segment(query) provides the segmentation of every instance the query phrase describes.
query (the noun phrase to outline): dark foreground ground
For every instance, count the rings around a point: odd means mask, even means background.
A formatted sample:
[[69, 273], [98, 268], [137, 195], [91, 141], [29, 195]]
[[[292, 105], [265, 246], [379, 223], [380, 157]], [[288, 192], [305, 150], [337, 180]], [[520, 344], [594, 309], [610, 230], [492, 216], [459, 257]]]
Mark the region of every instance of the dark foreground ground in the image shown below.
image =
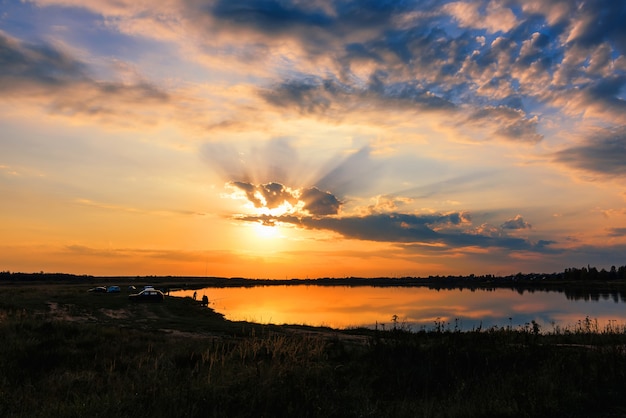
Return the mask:
[[592, 320], [582, 320], [579, 327], [543, 335], [533, 325], [518, 329], [503, 328], [461, 333], [440, 326], [414, 333], [399, 329], [385, 331], [359, 330], [340, 331], [296, 326], [267, 326], [226, 320], [191, 299], [169, 298], [162, 304], [131, 304], [125, 291], [119, 294], [94, 294], [83, 284], [40, 284], [0, 285], [0, 417], [423, 417], [544, 416], [569, 417], [626, 417], [626, 333], [623, 326], [597, 330]]

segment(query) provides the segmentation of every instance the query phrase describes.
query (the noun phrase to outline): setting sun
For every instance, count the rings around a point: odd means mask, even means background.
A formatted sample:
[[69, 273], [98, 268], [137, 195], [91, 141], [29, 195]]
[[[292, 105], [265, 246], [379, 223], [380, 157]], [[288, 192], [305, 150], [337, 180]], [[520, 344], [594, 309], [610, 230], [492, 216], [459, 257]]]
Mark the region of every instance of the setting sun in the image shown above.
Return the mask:
[[274, 226], [266, 225], [260, 223], [254, 224], [254, 230], [257, 236], [261, 238], [270, 239], [280, 238], [280, 234], [279, 227], [275, 225]]

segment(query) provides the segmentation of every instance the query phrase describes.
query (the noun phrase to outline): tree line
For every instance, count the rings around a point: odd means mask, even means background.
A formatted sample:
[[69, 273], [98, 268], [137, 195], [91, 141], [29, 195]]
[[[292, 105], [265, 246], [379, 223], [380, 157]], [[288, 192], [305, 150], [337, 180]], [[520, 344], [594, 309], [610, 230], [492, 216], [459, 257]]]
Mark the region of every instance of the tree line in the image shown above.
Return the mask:
[[[612, 265], [609, 270], [601, 269], [588, 265], [584, 267], [570, 267], [559, 273], [520, 273], [506, 276], [488, 275], [457, 275], [418, 277], [388, 277], [366, 278], [359, 277], [296, 279], [298, 278], [277, 280], [271, 279], [260, 279], [205, 277], [147, 276], [143, 278], [209, 280], [219, 287], [224, 286], [251, 286], [285, 284], [292, 285], [303, 284], [328, 285], [409, 286], [435, 284], [494, 284], [509, 285], [554, 282], [601, 282], [626, 280], [626, 265], [617, 267]], [[49, 273], [41, 271], [35, 273], [13, 272], [8, 271], [0, 271], [0, 281], [23, 282], [41, 281], [52, 282], [90, 282], [96, 280], [122, 278], [104, 277], [99, 277], [91, 275], [78, 275], [66, 273]], [[133, 276], [125, 278], [133, 279], [142, 277]]]

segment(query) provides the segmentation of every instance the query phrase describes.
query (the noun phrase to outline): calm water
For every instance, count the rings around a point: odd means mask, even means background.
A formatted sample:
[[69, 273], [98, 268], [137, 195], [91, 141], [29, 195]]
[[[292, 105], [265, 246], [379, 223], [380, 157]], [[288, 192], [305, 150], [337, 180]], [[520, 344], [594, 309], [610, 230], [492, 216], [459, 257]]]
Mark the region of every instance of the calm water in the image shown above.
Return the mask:
[[[242, 320], [260, 323], [287, 324], [302, 324], [340, 328], [359, 327], [393, 327], [393, 315], [397, 316], [397, 324], [416, 330], [434, 328], [435, 324], [443, 323], [446, 328], [468, 330], [482, 328], [511, 326], [516, 327], [524, 326], [533, 320], [539, 323], [544, 331], [552, 331], [556, 325], [562, 328], [575, 328], [588, 317], [602, 329], [608, 325], [626, 325], [626, 295], [609, 293], [576, 295], [559, 292], [534, 291], [521, 293], [511, 289], [479, 290], [434, 290], [423, 287], [381, 287], [293, 286], [266, 286], [249, 288], [209, 288], [197, 290], [197, 299], [207, 294], [212, 308], [230, 320]], [[171, 296], [192, 297], [194, 290], [171, 291]]]

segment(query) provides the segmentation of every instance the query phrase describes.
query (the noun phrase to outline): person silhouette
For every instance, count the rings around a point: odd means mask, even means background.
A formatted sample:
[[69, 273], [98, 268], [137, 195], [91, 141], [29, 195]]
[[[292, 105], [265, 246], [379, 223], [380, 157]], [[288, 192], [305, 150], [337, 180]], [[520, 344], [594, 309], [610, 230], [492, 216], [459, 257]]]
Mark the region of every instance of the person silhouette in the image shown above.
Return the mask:
[[195, 291], [194, 290], [193, 297], [194, 302], [195, 301], [197, 296], [197, 292]]

